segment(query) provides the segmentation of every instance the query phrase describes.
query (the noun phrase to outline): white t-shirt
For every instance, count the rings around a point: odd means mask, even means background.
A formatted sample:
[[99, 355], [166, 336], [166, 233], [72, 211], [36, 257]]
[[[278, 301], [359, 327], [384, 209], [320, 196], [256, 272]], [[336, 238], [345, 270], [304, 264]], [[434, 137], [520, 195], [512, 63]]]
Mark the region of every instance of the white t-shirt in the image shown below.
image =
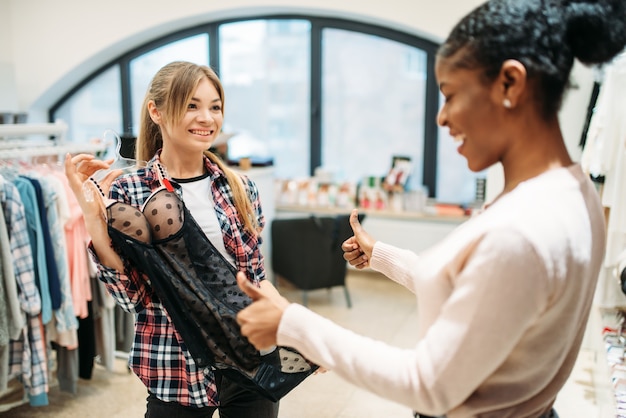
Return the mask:
[[183, 201], [197, 223], [211, 242], [226, 259], [231, 265], [236, 266], [235, 261], [233, 256], [228, 253], [224, 245], [222, 232], [218, 218], [214, 208], [214, 203], [211, 191], [211, 183], [208, 172], [202, 176], [186, 179], [174, 179], [182, 187], [183, 193]]

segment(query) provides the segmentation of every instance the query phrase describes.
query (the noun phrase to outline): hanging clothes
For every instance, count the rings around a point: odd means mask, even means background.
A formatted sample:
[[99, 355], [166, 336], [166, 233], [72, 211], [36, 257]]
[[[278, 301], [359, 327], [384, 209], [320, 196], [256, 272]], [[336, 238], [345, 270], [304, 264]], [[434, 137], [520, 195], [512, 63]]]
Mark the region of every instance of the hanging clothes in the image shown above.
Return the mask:
[[52, 305], [49, 288], [48, 269], [47, 271], [46, 260], [45, 247], [43, 239], [42, 229], [37, 200], [34, 187], [28, 180], [21, 176], [18, 176], [12, 180], [20, 195], [27, 222], [29, 240], [31, 247], [31, 251], [34, 261], [35, 282], [39, 291], [42, 303], [42, 308], [41, 313], [44, 324], [49, 323], [52, 317]]
[[[4, 344], [0, 344], [0, 392], [4, 391], [8, 388], [9, 370], [10, 340], [15, 340], [19, 339], [24, 327], [26, 326], [26, 318], [25, 313], [21, 309], [17, 286], [12, 259], [11, 246], [4, 213], [4, 210], [0, 210], [0, 258], [2, 260], [2, 281], [5, 298], [8, 332], [8, 336], [9, 340]], [[5, 200], [1, 185], [0, 187], [0, 202]]]
[[[89, 262], [90, 279], [92, 290], [92, 302], [94, 321], [96, 344], [96, 353], [100, 360], [100, 364], [110, 371], [114, 371], [114, 364], [116, 348], [115, 333], [115, 310], [116, 302], [107, 290], [103, 282], [97, 278], [97, 267], [90, 257]], [[132, 319], [132, 314], [125, 313]]]
[[626, 180], [626, 121], [623, 111], [626, 107], [626, 50], [619, 55], [605, 68], [604, 79], [598, 98], [595, 111], [590, 122], [587, 140], [581, 158], [581, 166], [593, 177], [605, 177], [602, 192], [602, 203], [609, 211], [607, 226], [607, 246], [603, 269], [600, 274], [599, 285], [596, 295], [596, 303], [600, 306], [610, 308], [626, 306], [626, 297], [621, 291], [618, 280], [614, 276], [614, 270], [619, 262], [619, 256], [626, 247]]
[[71, 289], [71, 279], [69, 273], [67, 247], [64, 226], [69, 218], [69, 212], [65, 190], [62, 183], [55, 175], [50, 175], [54, 172], [60, 172], [57, 168], [46, 166], [37, 167], [37, 171], [28, 171], [26, 175], [38, 180], [42, 189], [43, 202], [45, 207], [47, 230], [49, 234], [54, 262], [49, 268], [56, 268], [56, 274], [59, 284], [61, 305], [53, 311], [54, 327], [51, 327], [50, 340], [55, 342], [59, 345], [71, 349], [77, 348], [78, 342], [77, 337], [78, 321], [75, 315]]
[[589, 125], [594, 112], [601, 87], [601, 81], [595, 80], [592, 88], [592, 92], [590, 100], [588, 106], [582, 133], [579, 145], [583, 150], [586, 146], [586, 142], [589, 130]]
[[44, 247], [45, 268], [47, 273], [50, 297], [52, 310], [58, 310], [61, 306], [62, 302], [62, 298], [58, 270], [52, 246], [52, 240], [48, 220], [46, 203], [44, 197], [42, 184], [40, 180], [30, 175], [26, 176], [20, 176], [32, 184], [35, 192], [35, 201], [37, 206], [41, 228], [41, 234]]
[[26, 317], [26, 324], [22, 329], [17, 339], [11, 340], [10, 345], [8, 378], [16, 376], [20, 379], [24, 386], [30, 402], [34, 406], [42, 406], [48, 404], [47, 394], [48, 390], [48, 376], [45, 341], [43, 337], [41, 314], [41, 299], [35, 281], [35, 272], [29, 239], [28, 224], [19, 191], [15, 185], [0, 176], [0, 200], [8, 232], [11, 255], [17, 285], [19, 289], [18, 298]]
[[60, 172], [56, 173], [53, 173], [63, 186], [69, 211], [69, 216], [64, 225], [71, 282], [71, 291], [74, 304], [75, 315], [80, 319], [84, 319], [89, 315], [88, 308], [88, 302], [92, 300], [91, 287], [89, 277], [88, 259], [89, 257], [86, 249], [89, 242], [90, 238], [85, 225], [83, 215], [78, 202], [75, 197], [64, 174]]
[[78, 319], [75, 315], [71, 286], [72, 279], [69, 274], [67, 247], [64, 226], [69, 216], [67, 206], [66, 192], [60, 180], [52, 173], [61, 173], [60, 166], [52, 166], [48, 164], [34, 166], [22, 175], [28, 179], [35, 185], [40, 184], [41, 192], [38, 196], [44, 238], [44, 242], [49, 239], [50, 245], [46, 244], [46, 254], [48, 274], [50, 280], [50, 284], [53, 313], [52, 321], [46, 328], [47, 338], [51, 346], [56, 352], [56, 375], [60, 390], [74, 394], [77, 394], [78, 372]]
[[[0, 295], [6, 298], [0, 301], [0, 394], [11, 394], [9, 381], [18, 380], [23, 386], [27, 401], [32, 406], [48, 405], [49, 380], [52, 375], [48, 368], [54, 364], [61, 391], [76, 393], [78, 377], [78, 337], [79, 319], [88, 317], [88, 305], [91, 300], [90, 276], [87, 266], [89, 259], [87, 244], [89, 239], [81, 212], [58, 161], [63, 153], [92, 152], [102, 151], [102, 145], [72, 144], [49, 146], [48, 140], [40, 146], [30, 146], [14, 140], [11, 149], [3, 148], [0, 158]], [[111, 327], [103, 327], [103, 332], [115, 332]], [[54, 353], [50, 348], [56, 349], [56, 358], [52, 357]], [[114, 335], [105, 337], [114, 341]]]
[[[12, 308], [9, 303], [12, 297], [11, 292], [7, 285], [11, 282], [15, 283], [12, 274], [12, 267], [10, 270], [6, 267], [10, 265], [9, 258], [4, 256], [4, 250], [8, 251], [9, 247], [9, 243], [3, 211], [0, 209], [0, 291], [2, 294], [0, 296], [0, 315], [3, 319], [0, 322], [2, 329], [0, 333], [0, 393], [6, 390], [8, 386], [8, 378], [9, 350], [10, 336], [12, 335], [11, 326]], [[17, 293], [15, 288], [15, 294], [14, 296], [17, 300]], [[10, 276], [10, 280], [5, 280], [9, 278]]]
[[[20, 312], [22, 325], [18, 332], [13, 332], [9, 346], [3, 347], [0, 343], [0, 389], [6, 388], [9, 380], [16, 378], [23, 384], [31, 406], [47, 405], [48, 379], [48, 358], [52, 352], [47, 350], [52, 346], [59, 351], [55, 363], [61, 391], [76, 393], [78, 377], [78, 332], [79, 324], [74, 301], [74, 293], [79, 294], [78, 303], [86, 307], [91, 293], [72, 290], [90, 283], [87, 269], [71, 269], [70, 259], [75, 260], [82, 266], [86, 265], [88, 258], [86, 239], [84, 234], [68, 255], [66, 224], [71, 220], [80, 227], [81, 218], [72, 217], [68, 196], [73, 196], [64, 184], [65, 176], [61, 171], [46, 164], [36, 166], [22, 162], [4, 162], [0, 170], [3, 174], [3, 208], [22, 218], [22, 222], [6, 219], [2, 221], [5, 233], [0, 238], [7, 241], [0, 253], [3, 261], [2, 280], [12, 284], [16, 289], [21, 277], [5, 265], [13, 267], [14, 261], [26, 266], [35, 287], [38, 309], [24, 310], [24, 300], [10, 306]], [[8, 228], [21, 228], [18, 233]], [[18, 292], [22, 296], [21, 290], [12, 292], [17, 297]], [[19, 245], [14, 242], [19, 239]], [[70, 275], [77, 272], [77, 276]]]

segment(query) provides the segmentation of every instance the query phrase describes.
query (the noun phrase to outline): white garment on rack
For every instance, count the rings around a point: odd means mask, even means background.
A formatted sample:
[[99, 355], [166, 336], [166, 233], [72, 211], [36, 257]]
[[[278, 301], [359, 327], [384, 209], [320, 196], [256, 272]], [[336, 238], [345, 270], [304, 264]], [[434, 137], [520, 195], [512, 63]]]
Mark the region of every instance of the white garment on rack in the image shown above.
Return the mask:
[[604, 263], [604, 268], [601, 272], [596, 298], [596, 303], [604, 307], [626, 307], [626, 297], [622, 292], [614, 272], [621, 253], [626, 247], [626, 118], [624, 112], [626, 108], [626, 51], [620, 54], [606, 67], [604, 80], [600, 91], [596, 108], [591, 120], [586, 145], [581, 158], [581, 164], [584, 170], [594, 176], [605, 176], [602, 197], [603, 207], [611, 208], [607, 226], [607, 245]]

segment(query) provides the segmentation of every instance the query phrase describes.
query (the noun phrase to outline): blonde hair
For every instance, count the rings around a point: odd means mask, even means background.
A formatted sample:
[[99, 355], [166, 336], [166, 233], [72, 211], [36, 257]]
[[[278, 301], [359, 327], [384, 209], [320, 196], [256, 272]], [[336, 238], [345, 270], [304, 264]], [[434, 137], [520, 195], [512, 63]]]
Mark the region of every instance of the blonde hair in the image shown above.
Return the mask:
[[[136, 142], [136, 161], [149, 161], [163, 145], [163, 140], [160, 126], [155, 123], [150, 116], [148, 109], [148, 102], [153, 101], [166, 123], [177, 124], [183, 119], [188, 105], [200, 81], [206, 77], [214, 85], [222, 102], [222, 114], [224, 106], [224, 91], [221, 82], [216, 74], [210, 67], [182, 61], [177, 61], [166, 65], [160, 69], [152, 79], [142, 105], [138, 135]], [[228, 183], [232, 190], [235, 208], [245, 229], [254, 235], [258, 234], [258, 225], [257, 218], [241, 178], [235, 171], [231, 169], [216, 155], [207, 150], [204, 154], [224, 172]]]

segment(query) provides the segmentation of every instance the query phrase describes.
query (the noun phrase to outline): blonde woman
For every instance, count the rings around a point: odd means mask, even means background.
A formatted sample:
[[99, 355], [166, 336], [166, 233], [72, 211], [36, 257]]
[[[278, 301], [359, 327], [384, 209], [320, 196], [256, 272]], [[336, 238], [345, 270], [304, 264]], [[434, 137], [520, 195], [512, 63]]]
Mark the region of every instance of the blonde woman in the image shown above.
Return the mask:
[[[178, 194], [202, 231], [230, 264], [245, 275], [250, 282], [264, 287], [266, 282], [263, 258], [260, 251], [260, 234], [265, 222], [256, 185], [249, 179], [234, 172], [208, 150], [221, 131], [224, 114], [224, 91], [216, 74], [208, 67], [186, 62], [173, 62], [160, 69], [151, 82], [141, 110], [141, 123], [136, 144], [136, 160], [148, 161], [146, 166], [133, 173], [117, 177], [118, 172], [111, 172], [100, 184], [111, 199], [140, 209], [151, 195], [165, 184]], [[148, 389], [146, 418], [175, 417], [211, 417], [217, 409], [221, 418], [277, 418], [279, 402], [273, 402], [214, 373], [207, 367], [198, 367], [147, 278], [132, 269], [113, 248], [107, 230], [107, 222], [99, 205], [86, 200], [82, 192], [82, 183], [99, 168], [107, 168], [108, 164], [85, 155], [66, 158], [66, 174], [83, 210], [87, 226], [92, 239], [90, 250], [99, 267], [99, 279], [103, 281], [110, 293], [124, 310], [136, 314], [135, 335], [128, 364]]]

